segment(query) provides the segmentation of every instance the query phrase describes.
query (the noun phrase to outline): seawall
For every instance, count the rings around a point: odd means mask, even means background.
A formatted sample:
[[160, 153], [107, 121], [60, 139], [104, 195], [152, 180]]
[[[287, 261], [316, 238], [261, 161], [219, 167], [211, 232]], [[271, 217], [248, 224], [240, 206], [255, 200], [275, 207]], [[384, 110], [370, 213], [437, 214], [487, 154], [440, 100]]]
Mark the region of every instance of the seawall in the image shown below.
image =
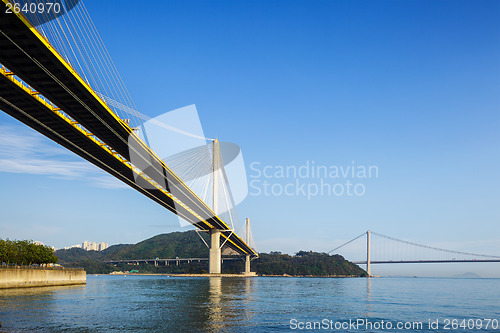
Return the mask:
[[7, 268], [0, 268], [0, 289], [11, 288], [39, 287], [46, 286], [60, 286], [69, 285], [86, 284], [86, 272], [80, 268], [46, 268], [11, 267]]

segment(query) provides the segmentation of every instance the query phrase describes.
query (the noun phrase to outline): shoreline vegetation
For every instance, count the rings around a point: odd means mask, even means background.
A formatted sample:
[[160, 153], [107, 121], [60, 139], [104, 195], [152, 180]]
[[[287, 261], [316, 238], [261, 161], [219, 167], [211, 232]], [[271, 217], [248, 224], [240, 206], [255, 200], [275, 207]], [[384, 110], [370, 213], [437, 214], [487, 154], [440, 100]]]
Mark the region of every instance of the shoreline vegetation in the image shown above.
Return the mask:
[[[59, 258], [59, 262], [66, 267], [83, 267], [90, 274], [109, 274], [113, 272], [123, 272], [127, 274], [146, 275], [146, 274], [194, 276], [215, 276], [206, 272], [207, 266], [207, 261], [195, 261], [166, 265], [143, 264], [138, 265], [125, 263], [115, 264], [105, 263], [110, 260], [132, 260], [162, 258], [206, 258], [208, 250], [195, 231], [186, 231], [159, 235], [135, 244], [124, 244], [114, 245], [103, 251], [88, 251], [78, 248], [56, 251], [55, 255]], [[252, 260], [252, 271], [260, 276], [329, 277], [364, 277], [368, 274], [358, 266], [346, 260], [342, 256], [308, 251], [299, 251], [294, 255], [290, 255], [279, 252], [261, 253], [259, 258]], [[244, 260], [223, 260], [221, 276], [228, 275], [237, 276], [244, 271]], [[239, 258], [228, 253], [226, 257]]]
[[54, 255], [54, 251], [48, 246], [37, 244], [31, 240], [18, 240], [0, 239], [0, 263], [4, 266], [8, 266], [15, 265], [20, 266], [29, 265], [27, 266], [36, 265], [43, 265], [58, 263], [58, 258]]

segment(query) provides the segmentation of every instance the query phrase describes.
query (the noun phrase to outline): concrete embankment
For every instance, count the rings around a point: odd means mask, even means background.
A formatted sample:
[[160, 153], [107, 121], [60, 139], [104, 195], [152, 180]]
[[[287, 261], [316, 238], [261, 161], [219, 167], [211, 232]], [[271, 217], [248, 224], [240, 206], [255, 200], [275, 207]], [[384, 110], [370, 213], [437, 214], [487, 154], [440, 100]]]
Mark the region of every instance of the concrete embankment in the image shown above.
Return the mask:
[[16, 267], [12, 268], [0, 268], [0, 289], [11, 288], [37, 287], [48, 286], [60, 286], [69, 285], [86, 284], [86, 272], [80, 268], [39, 268]]

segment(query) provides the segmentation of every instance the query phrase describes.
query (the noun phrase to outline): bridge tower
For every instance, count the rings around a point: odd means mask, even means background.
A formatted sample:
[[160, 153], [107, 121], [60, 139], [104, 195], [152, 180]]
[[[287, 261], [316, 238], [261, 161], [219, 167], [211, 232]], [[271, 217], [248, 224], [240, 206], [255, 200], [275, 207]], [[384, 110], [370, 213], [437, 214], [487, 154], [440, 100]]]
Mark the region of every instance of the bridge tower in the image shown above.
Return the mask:
[[367, 237], [367, 251], [366, 270], [369, 277], [371, 276], [371, 260], [370, 256], [371, 248], [371, 232], [369, 229], [366, 233]]
[[[220, 229], [210, 229], [210, 238], [209, 261], [209, 274], [221, 274], [221, 258], [220, 235]], [[218, 176], [220, 159], [219, 150], [219, 143], [217, 139], [215, 139], [212, 144], [213, 144], [212, 157], [213, 161], [212, 166], [213, 170], [213, 211], [217, 214], [218, 209], [217, 205], [218, 197]]]
[[[251, 255], [247, 254], [245, 260], [245, 272], [244, 270], [245, 275], [249, 275], [251, 274], [250, 263], [250, 256]], [[249, 218], [246, 218], [246, 243], [249, 244], [250, 244], [250, 222]]]

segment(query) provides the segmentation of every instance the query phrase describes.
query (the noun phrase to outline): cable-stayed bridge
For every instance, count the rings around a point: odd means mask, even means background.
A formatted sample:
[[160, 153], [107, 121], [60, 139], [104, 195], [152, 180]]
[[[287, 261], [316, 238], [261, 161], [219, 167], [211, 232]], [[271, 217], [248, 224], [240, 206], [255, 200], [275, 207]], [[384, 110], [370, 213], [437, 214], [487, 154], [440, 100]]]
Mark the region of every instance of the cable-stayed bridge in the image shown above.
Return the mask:
[[[179, 173], [157, 155], [150, 146], [139, 115], [103, 43], [82, 1], [64, 15], [60, 16], [50, 14], [0, 10], [0, 109], [115, 177], [193, 225], [199, 230], [211, 233], [209, 272], [220, 273], [221, 265], [221, 247], [225, 246], [246, 257], [248, 271], [250, 258], [258, 255], [251, 243], [250, 233], [247, 227], [245, 240], [235, 232], [234, 209], [218, 141], [214, 140], [206, 146], [178, 156]], [[211, 193], [211, 197], [194, 191], [183, 176], [194, 173], [202, 176], [204, 193]], [[44, 1], [18, 1], [2, 0], [5, 5], [19, 3], [40, 3]], [[211, 170], [211, 177], [205, 177], [207, 169]], [[164, 142], [173, 146], [177, 142]]]
[[367, 231], [335, 248], [327, 253], [341, 254], [349, 247], [358, 253], [361, 248], [366, 255], [366, 260], [353, 261], [353, 263], [366, 265], [367, 274], [371, 275], [371, 264], [391, 264], [414, 263], [461, 263], [500, 262], [500, 255], [488, 255], [445, 249], [417, 243], [411, 241], [399, 239], [371, 231]]

